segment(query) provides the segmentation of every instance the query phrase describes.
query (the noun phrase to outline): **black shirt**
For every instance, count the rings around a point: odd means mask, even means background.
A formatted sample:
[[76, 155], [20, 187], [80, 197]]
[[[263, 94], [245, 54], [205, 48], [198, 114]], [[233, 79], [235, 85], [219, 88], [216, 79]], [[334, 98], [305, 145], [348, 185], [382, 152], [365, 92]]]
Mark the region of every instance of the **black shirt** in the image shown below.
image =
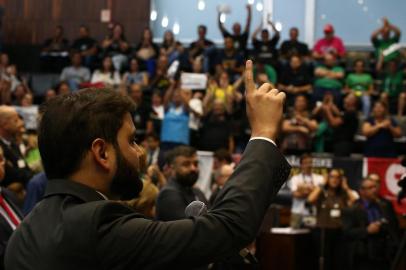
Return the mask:
[[218, 64], [222, 65], [225, 70], [230, 74], [233, 75], [234, 73], [233, 69], [237, 67], [239, 67], [243, 65], [243, 57], [241, 53], [235, 50], [233, 51], [228, 52], [224, 50], [222, 50], [218, 52], [217, 59], [217, 64]]
[[[190, 56], [193, 57], [193, 58], [202, 54], [203, 54], [203, 48], [200, 48], [198, 44], [199, 44], [199, 40], [195, 40], [197, 41], [192, 42], [190, 46], [190, 50], [195, 50], [193, 49], [199, 48]], [[214, 45], [214, 43], [210, 40], [206, 39], [205, 38], [203, 42], [204, 44], [204, 48], [210, 47]]]
[[136, 108], [132, 114], [133, 120], [136, 130], [136, 139], [137, 143], [141, 143], [142, 141], [145, 137], [146, 133], [147, 123], [150, 119], [151, 112], [151, 108], [142, 104]]
[[231, 37], [233, 40], [235, 49], [241, 52], [245, 52], [246, 50], [248, 40], [249, 36], [249, 32], [247, 31], [239, 35], [235, 35], [230, 33], [227, 31], [223, 31], [222, 34], [224, 38], [229, 37]]
[[74, 41], [72, 45], [72, 48], [77, 51], [81, 52], [86, 51], [92, 48], [96, 45], [96, 40], [93, 39], [89, 37], [85, 37], [83, 38], [79, 38]]
[[311, 78], [309, 73], [307, 69], [304, 65], [301, 65], [297, 70], [293, 70], [290, 65], [289, 65], [285, 67], [281, 73], [281, 76], [279, 82], [285, 85], [301, 86], [305, 86], [306, 85], [311, 84]]
[[276, 47], [277, 44], [279, 40], [280, 35], [275, 35], [272, 39], [265, 42], [257, 39], [255, 37], [253, 40], [253, 45], [255, 52], [256, 57], [260, 60], [265, 61], [264, 63], [268, 63], [275, 64], [277, 60], [278, 54]]
[[352, 112], [350, 112], [344, 111], [341, 117], [342, 117], [343, 123], [339, 126], [333, 129], [333, 141], [336, 142], [353, 142], [354, 138], [355, 135], [358, 129], [358, 116], [356, 111]]
[[214, 115], [213, 113], [209, 113], [207, 116], [202, 119], [203, 123], [203, 127], [201, 133], [201, 149], [208, 151], [215, 151], [223, 148], [228, 149], [229, 143], [229, 139], [231, 135], [230, 117], [225, 114], [221, 116]]
[[309, 50], [307, 44], [297, 41], [296, 41], [287, 40], [283, 42], [281, 46], [280, 51], [283, 56], [285, 56], [289, 57], [295, 54], [297, 54], [301, 56], [304, 56], [309, 54]]

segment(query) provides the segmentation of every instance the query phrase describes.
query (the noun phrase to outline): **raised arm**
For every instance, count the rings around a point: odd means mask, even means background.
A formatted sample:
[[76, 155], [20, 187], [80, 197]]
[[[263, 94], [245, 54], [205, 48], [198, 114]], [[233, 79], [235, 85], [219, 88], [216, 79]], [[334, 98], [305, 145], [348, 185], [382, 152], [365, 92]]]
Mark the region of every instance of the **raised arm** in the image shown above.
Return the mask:
[[245, 33], [249, 33], [251, 23], [252, 15], [252, 10], [251, 5], [247, 4], [246, 6], [247, 12], [247, 18], [244, 30]]

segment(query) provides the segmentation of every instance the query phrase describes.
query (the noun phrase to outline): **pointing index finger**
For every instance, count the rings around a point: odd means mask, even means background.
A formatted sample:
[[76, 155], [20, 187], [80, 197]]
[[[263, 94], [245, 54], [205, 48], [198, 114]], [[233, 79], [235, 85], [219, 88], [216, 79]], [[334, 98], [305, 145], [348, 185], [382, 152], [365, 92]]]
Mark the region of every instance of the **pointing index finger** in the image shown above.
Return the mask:
[[247, 94], [252, 93], [255, 91], [255, 87], [253, 71], [253, 64], [251, 60], [247, 60], [246, 64], [245, 73], [245, 86], [246, 92]]

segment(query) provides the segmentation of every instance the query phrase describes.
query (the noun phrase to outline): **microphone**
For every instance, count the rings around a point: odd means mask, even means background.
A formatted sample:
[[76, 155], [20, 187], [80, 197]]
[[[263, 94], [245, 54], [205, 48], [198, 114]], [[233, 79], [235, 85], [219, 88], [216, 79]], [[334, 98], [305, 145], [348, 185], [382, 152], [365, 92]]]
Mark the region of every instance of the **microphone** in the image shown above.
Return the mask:
[[207, 207], [204, 202], [198, 201], [192, 201], [185, 209], [185, 215], [187, 218], [192, 217], [196, 217], [201, 216], [205, 214], [207, 214]]
[[[192, 201], [185, 209], [185, 215], [187, 218], [192, 217], [198, 217], [207, 214], [208, 212], [206, 204], [200, 201]], [[246, 264], [258, 264], [258, 260], [256, 258], [247, 248], [242, 248], [244, 249], [240, 250], [239, 254], [243, 259]]]

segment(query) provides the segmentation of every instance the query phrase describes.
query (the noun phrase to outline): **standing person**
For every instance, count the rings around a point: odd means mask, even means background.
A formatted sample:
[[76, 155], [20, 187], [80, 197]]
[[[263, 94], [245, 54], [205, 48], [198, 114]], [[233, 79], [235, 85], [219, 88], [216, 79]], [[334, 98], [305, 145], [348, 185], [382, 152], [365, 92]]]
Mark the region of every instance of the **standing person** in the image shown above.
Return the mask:
[[[291, 212], [291, 217], [290, 226], [293, 228], [299, 228], [305, 225], [305, 221], [306, 217], [310, 217], [314, 214], [314, 210], [312, 206], [308, 204], [307, 199], [309, 195], [314, 189], [317, 186], [324, 182], [323, 176], [318, 174], [312, 173], [312, 165], [313, 161], [312, 156], [307, 154], [303, 154], [300, 159], [300, 172], [296, 175], [292, 176], [290, 180], [290, 187], [292, 192], [293, 198]], [[314, 223], [314, 220], [309, 221]]]
[[342, 223], [341, 219], [343, 210], [351, 205], [357, 198], [354, 191], [349, 188], [346, 178], [338, 169], [333, 169], [329, 172], [327, 180], [314, 188], [307, 198], [308, 202], [316, 206], [317, 211], [316, 226], [317, 243], [320, 243], [319, 249], [320, 247], [319, 253], [324, 259], [323, 269], [327, 269], [331, 270], [338, 269], [342, 269], [343, 261], [344, 247], [342, 244]]
[[247, 61], [246, 74], [247, 112], [252, 129], [251, 139], [239, 164], [230, 180], [219, 194], [220, 203], [204, 216], [174, 222], [158, 222], [147, 220], [129, 208], [109, 199], [131, 199], [143, 189], [138, 175], [140, 150], [133, 138], [135, 131], [130, 112], [133, 107], [128, 97], [107, 89], [88, 89], [51, 99], [44, 107], [39, 129], [39, 146], [46, 174], [50, 179], [44, 199], [14, 233], [8, 244], [5, 259], [5, 270], [18, 269], [92, 269], [109, 268], [122, 269], [137, 268], [141, 269], [188, 268], [207, 264], [225, 257], [244, 247], [254, 239], [267, 209], [290, 172], [290, 167], [273, 142], [277, 138], [279, 123], [282, 118], [285, 95], [265, 84], [256, 90], [253, 78], [251, 61]]
[[198, 200], [206, 204], [209, 204], [202, 191], [194, 186], [194, 185], [198, 179], [199, 174], [198, 159], [196, 149], [188, 146], [179, 146], [168, 153], [169, 157], [169, 165], [172, 169], [172, 176], [160, 192], [157, 198], [156, 209], [157, 219], [163, 221], [177, 220], [186, 218], [185, 213], [185, 208], [193, 201]]
[[[269, 64], [273, 66], [277, 66], [278, 62], [278, 52], [276, 46], [280, 38], [280, 32], [276, 28], [272, 21], [268, 20], [269, 26], [270, 24], [274, 32], [274, 36], [270, 40], [270, 35], [268, 29], [262, 29], [262, 23], [257, 28], [252, 35], [252, 42], [254, 49], [254, 53], [258, 62], [259, 61]], [[261, 40], [257, 39], [257, 35], [261, 30]]]
[[[398, 43], [400, 41], [401, 33], [400, 29], [396, 26], [390, 23], [388, 19], [385, 16], [382, 20], [384, 24], [379, 28], [374, 31], [371, 36], [371, 41], [375, 49], [375, 56], [378, 60], [383, 51], [384, 51], [394, 44]], [[384, 56], [384, 62], [389, 62], [387, 61], [394, 60], [400, 56], [398, 49]]]
[[391, 204], [384, 204], [377, 200], [376, 191], [376, 185], [371, 179], [364, 179], [361, 184], [360, 189], [360, 194], [361, 198], [350, 208], [343, 211], [343, 232], [348, 240], [349, 248], [351, 269], [364, 270], [383, 270], [389, 268], [396, 252], [399, 238], [398, 221]]
[[[7, 243], [14, 230], [18, 227], [22, 220], [23, 216], [17, 206], [17, 201], [13, 193], [4, 188], [0, 187], [0, 268], [4, 268], [4, 261], [3, 263]], [[0, 146], [0, 182], [2, 181], [5, 175], [5, 166], [6, 160], [3, 154], [3, 150]]]
[[224, 38], [231, 37], [233, 41], [235, 49], [241, 53], [245, 54], [246, 52], [247, 44], [249, 37], [249, 33], [251, 22], [252, 15], [251, 5], [247, 4], [246, 6], [247, 12], [247, 18], [244, 30], [245, 31], [241, 32], [241, 24], [237, 22], [233, 24], [232, 28], [233, 32], [233, 33], [228, 32], [223, 24], [220, 19], [221, 13], [218, 14], [218, 25], [221, 32]]
[[191, 62], [192, 62], [197, 58], [202, 56], [203, 58], [203, 70], [205, 73], [210, 72], [211, 68], [213, 65], [213, 58], [215, 54], [215, 47], [214, 42], [206, 38], [207, 31], [207, 27], [204, 25], [199, 25], [198, 28], [198, 39], [191, 43], [189, 50], [189, 55], [191, 58]]
[[281, 56], [285, 59], [288, 59], [294, 55], [297, 55], [301, 57], [305, 57], [309, 56], [309, 52], [308, 45], [305, 43], [299, 41], [298, 39], [299, 35], [299, 31], [297, 27], [292, 27], [289, 31], [289, 35], [290, 39], [288, 40], [283, 41], [281, 45], [280, 52]]

